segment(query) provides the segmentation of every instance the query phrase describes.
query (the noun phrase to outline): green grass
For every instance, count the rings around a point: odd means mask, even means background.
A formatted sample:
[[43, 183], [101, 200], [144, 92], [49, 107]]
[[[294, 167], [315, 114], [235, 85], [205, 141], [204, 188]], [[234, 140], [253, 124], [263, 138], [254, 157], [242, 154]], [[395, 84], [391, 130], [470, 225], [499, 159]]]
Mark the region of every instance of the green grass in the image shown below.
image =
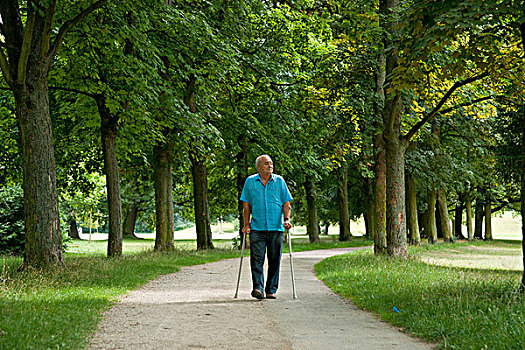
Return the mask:
[[[352, 240], [343, 242], [338, 241], [337, 236], [320, 236], [321, 243], [309, 243], [308, 238], [292, 238], [292, 250], [295, 252], [323, 249], [340, 248], [353, 247], [372, 246], [374, 242], [363, 237], [352, 237]], [[283, 252], [288, 253], [288, 245], [286, 242], [283, 248]]]
[[[378, 314], [383, 319], [413, 335], [438, 344], [438, 348], [459, 349], [518, 349], [525, 348], [525, 297], [518, 293], [518, 289], [521, 273], [516, 271], [470, 269], [430, 265], [419, 260], [417, 255], [432, 251], [460, 250], [473, 244], [473, 243], [441, 244], [410, 249], [415, 256], [406, 260], [394, 259], [382, 256], [378, 257], [369, 252], [357, 252], [327, 259], [316, 265], [318, 276], [337, 293], [351, 300], [360, 307]], [[474, 244], [489, 249], [491, 244], [480, 242]], [[507, 243], [496, 243], [496, 245], [507, 245]], [[400, 313], [393, 311], [395, 306]]]
[[135, 289], [159, 275], [175, 272], [182, 266], [194, 265], [239, 256], [239, 251], [230, 249], [203, 252], [179, 251], [167, 253], [158, 253], [146, 252], [125, 256], [121, 259], [108, 259], [101, 256], [66, 256], [66, 268], [48, 272], [36, 271], [21, 272], [16, 271], [22, 260], [14, 258], [1, 258], [2, 270], [0, 277], [0, 349], [78, 349], [87, 346], [90, 337], [101, 318], [101, 312], [110, 307], [112, 303], [129, 291]]
[[[67, 252], [69, 255], [96, 256], [105, 256], [107, 251], [107, 240], [93, 240], [90, 242], [87, 240], [72, 239], [67, 246]], [[155, 239], [145, 239], [125, 238], [123, 241], [123, 254], [127, 255], [150, 251], [154, 247]], [[175, 240], [175, 249], [186, 250], [196, 250], [196, 240]], [[232, 248], [231, 240], [214, 240], [213, 242], [215, 247], [221, 249], [228, 249]]]

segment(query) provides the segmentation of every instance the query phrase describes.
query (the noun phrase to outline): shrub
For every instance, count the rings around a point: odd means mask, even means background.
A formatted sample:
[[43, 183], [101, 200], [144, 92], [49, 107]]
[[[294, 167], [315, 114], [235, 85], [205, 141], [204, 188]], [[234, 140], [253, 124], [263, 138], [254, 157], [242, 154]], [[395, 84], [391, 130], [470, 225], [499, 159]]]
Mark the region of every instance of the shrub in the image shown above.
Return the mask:
[[8, 186], [0, 190], [0, 252], [19, 255], [23, 253], [25, 239], [24, 228], [23, 192], [21, 186]]

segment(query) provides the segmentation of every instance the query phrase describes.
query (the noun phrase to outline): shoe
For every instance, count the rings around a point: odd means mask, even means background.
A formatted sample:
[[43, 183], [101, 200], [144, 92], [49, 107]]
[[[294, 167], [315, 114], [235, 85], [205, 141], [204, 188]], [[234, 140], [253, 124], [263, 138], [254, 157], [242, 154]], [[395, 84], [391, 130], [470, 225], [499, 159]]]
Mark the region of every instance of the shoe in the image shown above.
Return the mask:
[[256, 289], [255, 289], [251, 292], [251, 296], [259, 300], [260, 300], [264, 299], [264, 295], [263, 294], [260, 290]]
[[276, 299], [276, 298], [275, 294], [271, 293], [266, 293], [266, 299]]

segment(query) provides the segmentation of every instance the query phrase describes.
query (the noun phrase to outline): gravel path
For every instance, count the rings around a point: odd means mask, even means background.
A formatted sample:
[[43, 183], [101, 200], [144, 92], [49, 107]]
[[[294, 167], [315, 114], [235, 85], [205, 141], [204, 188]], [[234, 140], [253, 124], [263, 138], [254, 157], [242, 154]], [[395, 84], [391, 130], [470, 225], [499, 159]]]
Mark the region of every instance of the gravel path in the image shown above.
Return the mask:
[[354, 248], [345, 248], [294, 253], [294, 268], [298, 299], [293, 299], [288, 255], [283, 255], [280, 286], [276, 300], [258, 300], [251, 298], [251, 280], [249, 268], [249, 258], [244, 259], [238, 300], [234, 297], [240, 259], [226, 260], [209, 264], [182, 268], [181, 272], [163, 276], [132, 292], [106, 313], [91, 343], [91, 349], [360, 349], [432, 349], [431, 345], [413, 339], [368, 313], [363, 311], [336, 295], [315, 277], [313, 265], [326, 257], [347, 252]]

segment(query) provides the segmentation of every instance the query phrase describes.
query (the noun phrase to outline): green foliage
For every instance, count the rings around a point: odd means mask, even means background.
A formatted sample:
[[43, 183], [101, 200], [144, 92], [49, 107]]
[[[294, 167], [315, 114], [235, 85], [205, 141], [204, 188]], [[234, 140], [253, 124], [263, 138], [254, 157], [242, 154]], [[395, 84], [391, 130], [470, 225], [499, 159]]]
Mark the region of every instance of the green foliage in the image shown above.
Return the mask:
[[506, 180], [515, 185], [519, 185], [521, 180], [522, 166], [523, 131], [525, 107], [522, 106], [520, 110], [510, 109], [506, 110], [502, 108], [498, 110], [498, 115], [494, 123], [496, 144], [495, 148], [497, 160], [497, 169], [499, 174]]
[[[447, 348], [455, 349], [510, 348], [522, 348], [525, 344], [525, 333], [523, 329], [522, 316], [525, 312], [525, 303], [522, 295], [518, 293], [520, 273], [507, 271], [495, 271], [473, 270], [432, 266], [413, 259], [404, 260], [375, 256], [369, 252], [363, 252], [327, 259], [315, 266], [319, 277], [338, 294], [350, 299], [361, 308], [377, 313], [385, 320], [413, 335], [442, 345], [445, 338]], [[395, 306], [400, 313], [392, 311]]]
[[23, 195], [21, 186], [10, 186], [0, 189], [0, 252], [18, 255], [23, 254], [25, 242], [24, 225]]
[[16, 119], [14, 113], [14, 99], [10, 92], [0, 90], [0, 174], [0, 187], [6, 186], [9, 182], [17, 182], [21, 181], [21, 154], [18, 143], [19, 135], [16, 123]]

